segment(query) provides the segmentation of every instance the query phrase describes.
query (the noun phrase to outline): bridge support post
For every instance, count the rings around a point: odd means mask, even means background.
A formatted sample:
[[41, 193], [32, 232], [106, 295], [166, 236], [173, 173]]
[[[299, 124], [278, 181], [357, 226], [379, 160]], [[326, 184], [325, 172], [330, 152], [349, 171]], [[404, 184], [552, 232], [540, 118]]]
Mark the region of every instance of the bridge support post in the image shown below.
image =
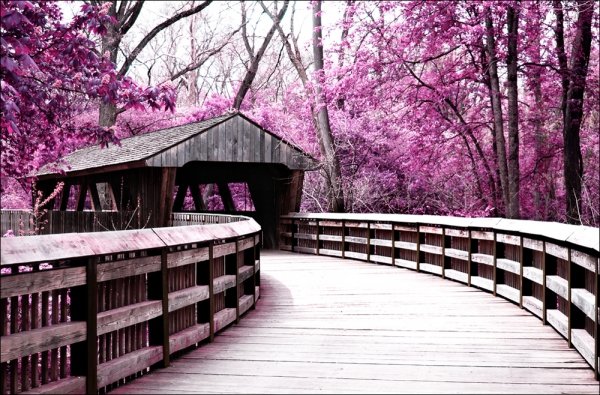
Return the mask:
[[209, 342], [213, 342], [215, 334], [215, 324], [214, 320], [215, 310], [214, 287], [214, 264], [213, 251], [214, 243], [211, 241], [209, 244]]
[[162, 366], [167, 368], [170, 364], [169, 330], [169, 305], [168, 296], [169, 292], [168, 281], [168, 260], [167, 255], [168, 253], [167, 248], [163, 248], [161, 255], [161, 283], [162, 309], [163, 313], [162, 316], [162, 329], [161, 338], [163, 350], [163, 357]]

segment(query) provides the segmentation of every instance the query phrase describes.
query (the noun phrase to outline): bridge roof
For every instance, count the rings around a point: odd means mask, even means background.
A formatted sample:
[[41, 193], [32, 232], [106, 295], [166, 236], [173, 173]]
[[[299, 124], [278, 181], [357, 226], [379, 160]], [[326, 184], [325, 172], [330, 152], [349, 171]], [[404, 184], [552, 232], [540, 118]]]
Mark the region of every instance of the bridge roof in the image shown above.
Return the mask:
[[103, 148], [98, 144], [80, 149], [71, 153], [59, 161], [45, 165], [34, 175], [47, 176], [86, 172], [101, 173], [125, 168], [144, 167], [181, 167], [186, 163], [192, 161], [207, 161], [269, 163], [279, 163], [295, 170], [308, 170], [316, 165], [315, 159], [296, 146], [263, 128], [242, 114], [234, 113], [196, 122], [159, 130], [145, 134], [122, 139], [119, 145], [111, 145]]

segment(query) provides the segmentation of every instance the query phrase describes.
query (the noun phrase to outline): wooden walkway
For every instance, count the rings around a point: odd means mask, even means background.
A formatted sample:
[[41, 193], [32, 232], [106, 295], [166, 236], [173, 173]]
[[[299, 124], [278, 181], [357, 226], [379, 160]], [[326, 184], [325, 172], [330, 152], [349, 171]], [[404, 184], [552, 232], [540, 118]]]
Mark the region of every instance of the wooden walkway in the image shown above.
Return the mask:
[[173, 360], [169, 368], [157, 370], [111, 392], [115, 394], [140, 393], [467, 393], [583, 393], [598, 394], [600, 389], [592, 370], [575, 350], [568, 348], [567, 342], [550, 327], [542, 325], [540, 320], [503, 299], [464, 285], [427, 274], [386, 266], [319, 256], [266, 251], [261, 256], [261, 298], [255, 310], [249, 312], [245, 318], [216, 337], [214, 341]]

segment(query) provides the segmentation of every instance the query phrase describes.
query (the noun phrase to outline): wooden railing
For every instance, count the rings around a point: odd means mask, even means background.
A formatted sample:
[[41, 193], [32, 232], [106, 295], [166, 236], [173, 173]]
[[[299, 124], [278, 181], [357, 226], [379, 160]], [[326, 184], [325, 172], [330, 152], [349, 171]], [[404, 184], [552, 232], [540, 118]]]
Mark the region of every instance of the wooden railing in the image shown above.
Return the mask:
[[208, 224], [227, 223], [236, 222], [247, 219], [246, 217], [238, 215], [217, 214], [207, 213], [190, 213], [178, 212], [171, 214], [171, 226], [199, 225], [204, 224]]
[[107, 232], [3, 238], [0, 263], [2, 271], [0, 291], [1, 369], [0, 389], [2, 393], [84, 393], [104, 392], [147, 372], [149, 368], [167, 366], [173, 354], [204, 341], [212, 341], [215, 334], [253, 308], [259, 295], [260, 275], [260, 228], [255, 221], [248, 219], [234, 223]]
[[[30, 210], [0, 210], [0, 236], [5, 234], [8, 230], [12, 230], [14, 235], [52, 234], [109, 231], [129, 229], [138, 229], [146, 227], [146, 218], [137, 218], [136, 212], [124, 211], [58, 211], [50, 210], [40, 216], [37, 221], [38, 230], [34, 231], [36, 224], [34, 217]], [[171, 213], [170, 226], [210, 224], [236, 222], [246, 218], [239, 215], [228, 215], [216, 213]]]
[[562, 224], [489, 218], [464, 218], [425, 216], [362, 214], [291, 214], [281, 218], [280, 249], [291, 251], [357, 259], [375, 263], [392, 265], [433, 274], [490, 292], [517, 304], [550, 325], [567, 340], [569, 346], [575, 348], [591, 366], [599, 379], [600, 354], [599, 329], [600, 314], [599, 301], [599, 230], [595, 228]]

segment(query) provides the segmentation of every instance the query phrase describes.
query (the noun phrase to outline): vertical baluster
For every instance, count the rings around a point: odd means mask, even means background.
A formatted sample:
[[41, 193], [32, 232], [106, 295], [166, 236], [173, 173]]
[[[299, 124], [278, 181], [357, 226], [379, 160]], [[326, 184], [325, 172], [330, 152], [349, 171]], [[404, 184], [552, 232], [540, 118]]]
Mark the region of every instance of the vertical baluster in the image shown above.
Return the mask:
[[[214, 263], [213, 244], [214, 243], [210, 242], [209, 247], [209, 324], [210, 330], [209, 341], [212, 342], [214, 341], [214, 334], [215, 324], [214, 320], [215, 310], [214, 279]], [[293, 232], [292, 234], [292, 252], [293, 250]], [[293, 231], [293, 225], [292, 226], [292, 233]], [[293, 219], [291, 223], [293, 224]]]
[[594, 340], [596, 344], [594, 355], [594, 369], [596, 372], [596, 380], [600, 380], [600, 362], [597, 360], [600, 359], [600, 334], [598, 330], [600, 326], [600, 261], [599, 257], [594, 263], [594, 294], [596, 297], [596, 302], [594, 305], [594, 311], [595, 317], [594, 324]]
[[497, 288], [497, 234], [495, 230], [493, 232], [493, 245], [492, 249], [493, 255], [493, 275], [492, 273], [493, 281], [493, 295], [496, 296]]
[[[148, 275], [145, 274], [140, 276], [138, 280], [138, 291], [139, 301], [144, 301], [148, 300], [147, 290], [146, 292], [148, 280], [147, 282]], [[138, 348], [146, 347], [148, 343], [148, 322], [144, 322], [140, 327], [138, 335]]]
[[[102, 282], [98, 284], [98, 311], [103, 313], [106, 309], [106, 294], [105, 290], [106, 286], [106, 282]], [[101, 364], [107, 361], [106, 353], [106, 342], [107, 334], [99, 335], [99, 354], [98, 356], [100, 365]]]
[[370, 223], [371, 222], [367, 221], [367, 241], [366, 245], [367, 251], [366, 249], [367, 258], [367, 262], [370, 262], [371, 240], [371, 228]]
[[542, 240], [542, 264], [541, 262], [542, 270], [542, 321], [545, 326], [547, 323], [547, 307], [546, 276], [546, 242]]
[[291, 251], [294, 252], [295, 236], [295, 219], [293, 218], [291, 218]]
[[[240, 296], [239, 265], [239, 241], [237, 240], [234, 242], [235, 246], [235, 280], [236, 278], [235, 284], [236, 284], [234, 288], [235, 292], [235, 296], [236, 302], [235, 304], [236, 308], [236, 324], [238, 324], [240, 319], [239, 299], [241, 295]], [[317, 234], [318, 232], [318, 226], [317, 228]]]
[[469, 287], [473, 284], [471, 283], [472, 273], [472, 233], [471, 229], [468, 229], [468, 238], [467, 253], [468, 251], [467, 265], [468, 285]]
[[[60, 292], [60, 322], [64, 323], [67, 322], [67, 289], [62, 289]], [[67, 373], [66, 369], [67, 367], [67, 346], [60, 347], [60, 378], [67, 378]]]
[[420, 273], [420, 256], [421, 238], [420, 225], [416, 225], [416, 271]]
[[442, 255], [441, 253], [442, 272], [442, 278], [445, 279], [446, 259], [445, 249], [446, 241], [446, 229], [443, 225], [442, 228], [441, 243]]
[[[51, 294], [52, 298], [52, 310], [51, 315], [52, 325], [57, 325], [59, 320], [59, 311], [58, 290], [52, 290]], [[58, 380], [58, 349], [51, 349], [51, 361], [50, 376], [52, 382]]]
[[523, 276], [524, 257], [523, 246], [523, 237], [519, 236], [520, 243], [519, 245], [518, 258], [520, 265], [519, 282], [520, 286], [519, 299], [519, 304], [520, 308], [523, 308], [523, 289], [524, 285]]
[[391, 223], [391, 244], [392, 242], [391, 251], [391, 262], [392, 266], [395, 266], [396, 246], [395, 245], [396, 238], [395, 237], [395, 223]]
[[[11, 313], [10, 320], [10, 331], [12, 335], [18, 332], [18, 325], [19, 297], [14, 295], [11, 299], [10, 306]], [[10, 392], [14, 394], [18, 391], [18, 361], [17, 359], [11, 360], [9, 364], [10, 368]]]
[[316, 223], [316, 255], [320, 255], [319, 248], [320, 250], [320, 236], [319, 221], [317, 218]]
[[[41, 314], [42, 312], [41, 321], [42, 321], [41, 326], [44, 327], [48, 326], [49, 322], [49, 292], [45, 290], [42, 294], [42, 299]], [[45, 385], [48, 381], [48, 351], [43, 351], [41, 354], [41, 383]]]
[[[25, 332], [30, 330], [30, 295], [22, 295], [22, 304], [21, 308], [22, 320], [21, 330]], [[26, 391], [30, 388], [29, 379], [29, 375], [30, 371], [29, 366], [29, 355], [21, 358], [21, 390]]]
[[[39, 327], [39, 308], [40, 310], [39, 301], [40, 303], [39, 293], [33, 293], [32, 295], [32, 299], [31, 306], [32, 304], [31, 329], [35, 329]], [[39, 377], [38, 371], [39, 357], [39, 353], [32, 354], [31, 363], [31, 387], [36, 388], [40, 384], [38, 383]]]
[[346, 221], [344, 220], [342, 220], [342, 246], [341, 244], [342, 259], [345, 259], [346, 243], [345, 244], [346, 225]]
[[600, 380], [600, 335], [599, 329], [600, 325], [600, 257], [594, 262], [595, 282], [595, 311], [594, 309], [595, 317], [594, 333], [595, 345], [595, 357], [594, 361], [596, 374], [596, 378]]
[[567, 331], [568, 335], [567, 337], [568, 345], [571, 349], [573, 347], [572, 342], [572, 317], [571, 310], [572, 312], [571, 301], [571, 292], [572, 288], [571, 273], [571, 264], [572, 266], [571, 257], [571, 249], [570, 246], [567, 250], [567, 264], [566, 262], [567, 270], [567, 302], [566, 300], [568, 329]]
[[[0, 301], [0, 334], [5, 337], [8, 333], [8, 311], [9, 311], [7, 298], [2, 298]], [[9, 392], [7, 376], [8, 376], [8, 364], [4, 362], [0, 364], [0, 392], [3, 394]]]

